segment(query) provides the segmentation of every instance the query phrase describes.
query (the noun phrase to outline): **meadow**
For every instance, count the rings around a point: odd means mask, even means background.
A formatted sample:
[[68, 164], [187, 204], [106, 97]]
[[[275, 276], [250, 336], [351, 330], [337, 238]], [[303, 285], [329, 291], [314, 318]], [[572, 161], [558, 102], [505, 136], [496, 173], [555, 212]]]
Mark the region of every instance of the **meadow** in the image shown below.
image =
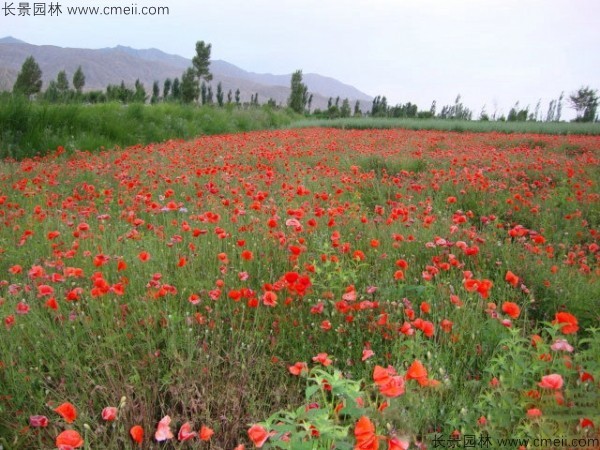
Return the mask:
[[274, 109], [267, 106], [238, 108], [234, 104], [224, 107], [188, 105], [167, 102], [154, 105], [135, 103], [124, 105], [118, 102], [95, 104], [86, 104], [79, 102], [55, 104], [31, 100], [0, 92], [0, 158], [22, 159], [26, 157], [43, 156], [61, 146], [68, 152], [75, 150], [91, 151], [159, 142], [171, 139], [191, 139], [199, 135], [219, 134], [262, 129], [279, 128], [288, 125], [298, 117], [289, 110]]
[[[597, 448], [600, 425], [600, 328], [600, 140], [599, 136], [485, 133], [389, 129], [304, 128], [217, 135], [89, 152], [59, 147], [47, 156], [0, 162], [0, 445], [7, 449], [201, 449], [285, 448], [290, 449], [416, 449], [471, 445], [471, 448]], [[537, 445], [534, 439], [564, 439], [561, 445]]]
[[423, 119], [419, 118], [384, 118], [362, 117], [350, 117], [325, 120], [308, 119], [304, 121], [293, 121], [291, 127], [320, 127], [350, 129], [393, 129], [397, 128], [415, 130], [432, 130], [462, 132], [473, 132], [522, 133], [564, 135], [574, 134], [579, 135], [600, 135], [600, 122], [564, 122], [518, 121], [465, 120], [434, 118]]

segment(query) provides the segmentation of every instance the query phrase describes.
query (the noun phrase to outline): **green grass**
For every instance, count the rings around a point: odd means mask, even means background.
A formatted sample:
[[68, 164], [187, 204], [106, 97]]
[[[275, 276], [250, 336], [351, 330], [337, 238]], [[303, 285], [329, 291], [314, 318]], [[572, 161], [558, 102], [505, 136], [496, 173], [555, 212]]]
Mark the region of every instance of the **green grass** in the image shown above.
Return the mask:
[[159, 142], [171, 139], [190, 139], [200, 135], [209, 135], [275, 128], [288, 125], [297, 117], [288, 110], [275, 110], [265, 106], [260, 108], [240, 109], [233, 107], [222, 108], [205, 106], [201, 107], [170, 103], [151, 105], [134, 104], [126, 105], [115, 103], [87, 105], [74, 103], [68, 104], [50, 104], [30, 101], [9, 95], [2, 95], [0, 99], [0, 158], [10, 157], [17, 159], [47, 154], [62, 146], [68, 151], [79, 150], [93, 150]]
[[297, 127], [329, 127], [347, 129], [387, 129], [398, 128], [414, 130], [432, 130], [466, 132], [536, 133], [541, 134], [557, 134], [566, 135], [570, 134], [591, 135], [600, 135], [600, 123], [542, 122], [511, 122], [454, 120], [438, 119], [405, 119], [364, 117], [362, 118], [349, 118], [328, 120], [308, 119], [302, 121], [294, 122], [292, 126]]

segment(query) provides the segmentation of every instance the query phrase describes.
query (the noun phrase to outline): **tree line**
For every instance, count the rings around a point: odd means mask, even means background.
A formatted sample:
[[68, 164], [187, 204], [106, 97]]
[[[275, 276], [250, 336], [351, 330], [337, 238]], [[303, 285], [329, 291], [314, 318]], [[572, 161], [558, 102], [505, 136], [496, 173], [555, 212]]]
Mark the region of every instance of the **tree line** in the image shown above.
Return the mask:
[[[210, 61], [211, 45], [199, 40], [195, 47], [196, 53], [192, 60], [192, 66], [186, 69], [180, 78], [166, 79], [161, 87], [157, 80], [153, 84], [150, 96], [138, 78], [131, 89], [123, 81], [118, 85], [108, 85], [105, 91], [89, 91], [84, 93], [85, 76], [80, 65], [72, 78], [72, 89], [64, 69], [58, 73], [56, 80], [52, 80], [46, 90], [42, 93], [42, 71], [32, 56], [28, 57], [23, 64], [12, 91], [30, 98], [35, 97], [51, 102], [78, 101], [93, 103], [116, 101], [123, 103], [157, 103], [163, 101], [173, 101], [188, 104], [215, 105], [222, 107], [226, 105], [242, 106], [240, 90], [224, 92], [221, 81], [217, 85], [215, 93], [211, 84]], [[457, 96], [454, 103], [438, 109], [434, 100], [428, 110], [420, 110], [416, 104], [410, 102], [389, 106], [386, 96], [378, 95], [373, 100], [370, 110], [362, 111], [358, 99], [352, 109], [349, 99], [329, 98], [326, 110], [312, 109], [313, 96], [303, 82], [302, 71], [298, 70], [291, 75], [291, 91], [286, 105], [298, 114], [312, 115], [318, 118], [339, 118], [364, 116], [398, 118], [431, 118], [473, 120], [473, 112], [461, 102], [461, 95]], [[561, 120], [564, 97], [562, 92], [559, 97], [550, 101], [545, 114], [541, 111], [541, 100], [532, 111], [529, 106], [522, 108], [518, 102], [511, 108], [507, 116], [487, 113], [484, 105], [477, 120], [486, 121], [543, 121], [552, 122]], [[598, 92], [586, 85], [569, 96], [567, 101], [577, 114], [575, 121], [588, 122], [598, 121]], [[251, 96], [249, 106], [259, 106], [257, 93]], [[270, 99], [266, 102], [269, 106], [277, 107], [275, 99]]]

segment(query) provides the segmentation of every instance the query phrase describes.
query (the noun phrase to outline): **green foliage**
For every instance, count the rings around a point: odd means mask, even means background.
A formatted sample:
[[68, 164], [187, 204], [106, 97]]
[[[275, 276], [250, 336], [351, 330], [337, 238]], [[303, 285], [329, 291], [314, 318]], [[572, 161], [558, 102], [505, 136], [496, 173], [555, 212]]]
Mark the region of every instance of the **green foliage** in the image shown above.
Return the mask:
[[173, 81], [172, 86], [172, 92], [171, 96], [173, 100], [179, 101], [181, 98], [181, 86], [179, 78], [176, 77]]
[[472, 111], [468, 108], [463, 105], [461, 101], [461, 97], [460, 94], [456, 97], [454, 105], [449, 105], [443, 106], [441, 111], [439, 114], [439, 118], [445, 119], [464, 120], [470, 121], [472, 117]]
[[166, 78], [163, 84], [163, 100], [165, 101], [170, 98], [169, 97], [171, 93], [172, 82], [170, 78]]
[[40, 92], [42, 87], [42, 72], [39, 66], [33, 57], [34, 56], [29, 56], [24, 62], [13, 87], [13, 92], [21, 94], [29, 97]]
[[224, 106], [224, 93], [222, 88], [222, 84], [220, 81], [217, 86], [217, 90], [216, 97], [219, 108]]
[[85, 84], [85, 76], [81, 67], [82, 66], [79, 66], [73, 76], [72, 82], [73, 86], [77, 92], [77, 93], [81, 93], [83, 88]]
[[404, 119], [363, 117], [357, 118], [352, 118], [331, 120], [311, 119], [304, 119], [294, 123], [293, 126], [298, 128], [311, 127], [328, 127], [350, 129], [386, 129], [399, 128], [415, 130], [468, 131], [475, 132], [524, 133], [554, 134], [565, 135], [569, 134], [600, 135], [600, 124], [596, 123], [538, 122], [509, 122], [497, 121], [447, 120], [438, 118], [425, 120], [419, 119]]
[[303, 114], [305, 110], [307, 104], [308, 98], [308, 90], [306, 85], [302, 81], [302, 70], [297, 70], [292, 74], [291, 83], [291, 91], [290, 96], [288, 100], [288, 104], [291, 109], [295, 112], [299, 114]]
[[207, 44], [203, 41], [198, 41], [196, 44], [196, 54], [192, 60], [193, 68], [195, 72], [195, 76], [199, 79], [203, 79], [207, 81], [212, 80], [212, 75], [209, 70], [210, 66], [211, 44]]
[[153, 104], [157, 103], [160, 99], [160, 89], [158, 81], [154, 81], [152, 91], [152, 95], [150, 103]]
[[[0, 98], [0, 121], [3, 125], [0, 131], [0, 157], [20, 158], [46, 153], [62, 145], [68, 150], [92, 150], [160, 141], [176, 138], [192, 138], [197, 135], [244, 131], [266, 128], [275, 128], [289, 125], [295, 117], [283, 111], [265, 109], [231, 111], [226, 109], [199, 108], [175, 103], [161, 103], [136, 109], [136, 115], [129, 114], [130, 107], [114, 103], [98, 104], [50, 104], [30, 101], [10, 94], [2, 94]], [[131, 102], [133, 91], [125, 89], [125, 93]], [[116, 86], [117, 91], [109, 90], [115, 96], [121, 88]]]
[[592, 122], [598, 119], [597, 118], [596, 114], [598, 106], [598, 92], [588, 87], [582, 87], [576, 92], [572, 94], [569, 98], [571, 105], [577, 112], [577, 121], [586, 122]]
[[[182, 102], [187, 104], [191, 103], [196, 102], [199, 96], [200, 92], [198, 84], [196, 78], [196, 71], [192, 68], [188, 68], [183, 74], [181, 78], [181, 86], [180, 84], [181, 98]], [[203, 93], [203, 99], [202, 103], [205, 104], [204, 97]], [[174, 97], [175, 95], [175, 86], [174, 88]]]

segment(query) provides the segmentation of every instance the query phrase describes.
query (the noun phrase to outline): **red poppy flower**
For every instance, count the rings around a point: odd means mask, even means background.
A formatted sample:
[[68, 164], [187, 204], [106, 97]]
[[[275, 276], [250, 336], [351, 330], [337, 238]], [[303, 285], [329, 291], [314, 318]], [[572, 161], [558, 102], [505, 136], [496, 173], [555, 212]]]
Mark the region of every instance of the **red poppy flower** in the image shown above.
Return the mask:
[[572, 334], [577, 332], [579, 328], [578, 325], [578, 321], [576, 317], [571, 314], [567, 312], [560, 312], [555, 314], [555, 320], [551, 323], [556, 324], [562, 324], [560, 331], [564, 334]]
[[64, 420], [68, 423], [72, 423], [77, 417], [77, 413], [75, 407], [70, 402], [65, 402], [53, 410], [63, 417]]
[[213, 430], [207, 426], [203, 425], [202, 425], [200, 430], [199, 432], [199, 436], [202, 441], [209, 441], [213, 435], [214, 434], [214, 430]]
[[135, 425], [131, 427], [130, 431], [130, 435], [132, 438], [136, 443], [141, 445], [142, 441], [143, 443], [144, 433], [143, 428], [139, 425]]
[[84, 444], [83, 438], [81, 436], [77, 431], [73, 430], [65, 430], [57, 436], [55, 443], [58, 449], [72, 449], [82, 447]]
[[275, 431], [269, 432], [263, 427], [255, 424], [249, 429], [247, 433], [250, 439], [257, 448], [261, 448], [267, 440], [267, 439], [275, 434]]
[[504, 302], [502, 306], [502, 311], [509, 316], [514, 319], [518, 318], [520, 314], [520, 309], [518, 305], [516, 303], [512, 302]]

